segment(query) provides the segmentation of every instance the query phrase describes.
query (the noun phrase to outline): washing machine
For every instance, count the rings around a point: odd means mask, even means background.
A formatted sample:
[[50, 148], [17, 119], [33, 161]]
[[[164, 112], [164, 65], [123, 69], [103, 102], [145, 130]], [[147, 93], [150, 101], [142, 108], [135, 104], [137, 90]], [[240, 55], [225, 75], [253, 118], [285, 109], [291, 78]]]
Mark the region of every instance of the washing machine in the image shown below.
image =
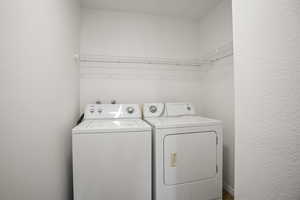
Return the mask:
[[143, 109], [144, 120], [148, 122], [152, 127], [153, 137], [153, 194], [154, 200], [203, 200], [222, 199], [222, 125], [221, 121], [201, 117], [196, 114], [193, 105], [189, 103], [151, 103], [149, 104], [144, 104]]
[[138, 104], [92, 104], [86, 106], [84, 114], [84, 120], [72, 130], [73, 170], [74, 192], [74, 200], [151, 200], [151, 127], [141, 119], [141, 110]]

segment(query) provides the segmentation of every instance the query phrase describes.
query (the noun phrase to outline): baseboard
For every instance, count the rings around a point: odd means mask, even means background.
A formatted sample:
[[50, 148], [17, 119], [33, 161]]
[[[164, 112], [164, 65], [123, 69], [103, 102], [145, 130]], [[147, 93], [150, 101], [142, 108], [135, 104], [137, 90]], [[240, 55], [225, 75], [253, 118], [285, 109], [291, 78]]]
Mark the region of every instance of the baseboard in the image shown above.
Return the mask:
[[230, 194], [233, 196], [234, 196], [234, 188], [228, 184], [224, 183], [223, 182], [223, 186], [224, 190], [225, 190]]

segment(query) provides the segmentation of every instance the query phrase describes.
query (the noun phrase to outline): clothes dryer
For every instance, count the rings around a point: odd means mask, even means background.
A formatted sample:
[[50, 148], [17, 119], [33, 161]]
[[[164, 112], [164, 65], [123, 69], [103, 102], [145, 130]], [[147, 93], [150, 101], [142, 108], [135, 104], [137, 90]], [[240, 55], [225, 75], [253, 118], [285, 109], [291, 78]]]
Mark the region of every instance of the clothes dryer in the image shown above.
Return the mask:
[[144, 120], [148, 122], [152, 127], [153, 143], [153, 194], [155, 200], [203, 200], [222, 199], [222, 125], [221, 121], [201, 117], [196, 114], [193, 105], [189, 103], [151, 103], [149, 104], [144, 104], [143, 108]]

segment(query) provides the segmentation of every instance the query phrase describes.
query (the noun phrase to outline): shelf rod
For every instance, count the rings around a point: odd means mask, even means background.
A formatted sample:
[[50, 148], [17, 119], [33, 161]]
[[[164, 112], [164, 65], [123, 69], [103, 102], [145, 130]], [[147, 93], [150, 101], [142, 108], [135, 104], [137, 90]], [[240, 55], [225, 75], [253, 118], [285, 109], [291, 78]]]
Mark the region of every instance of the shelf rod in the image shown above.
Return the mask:
[[111, 63], [115, 63], [136, 64], [147, 64], [166, 65], [187, 66], [198, 66], [209, 63], [210, 62], [205, 60], [205, 61], [200, 60], [198, 61], [194, 61], [197, 59], [191, 60], [193, 61], [185, 60], [168, 59], [164, 58], [152, 58], [132, 57], [118, 57], [114, 56], [94, 55], [83, 55], [81, 56], [80, 57], [80, 62], [92, 62]]

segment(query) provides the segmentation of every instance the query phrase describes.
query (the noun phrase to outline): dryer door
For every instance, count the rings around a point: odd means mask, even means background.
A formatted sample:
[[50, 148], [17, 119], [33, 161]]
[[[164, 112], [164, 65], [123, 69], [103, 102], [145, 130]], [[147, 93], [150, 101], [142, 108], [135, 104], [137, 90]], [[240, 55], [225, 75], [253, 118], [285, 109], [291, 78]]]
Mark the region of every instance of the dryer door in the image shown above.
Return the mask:
[[201, 180], [212, 178], [216, 177], [217, 153], [217, 137], [215, 132], [202, 132], [198, 133], [187, 133], [181, 134], [167, 135], [164, 139], [164, 183], [167, 185], [173, 185], [185, 183], [189, 183]]

